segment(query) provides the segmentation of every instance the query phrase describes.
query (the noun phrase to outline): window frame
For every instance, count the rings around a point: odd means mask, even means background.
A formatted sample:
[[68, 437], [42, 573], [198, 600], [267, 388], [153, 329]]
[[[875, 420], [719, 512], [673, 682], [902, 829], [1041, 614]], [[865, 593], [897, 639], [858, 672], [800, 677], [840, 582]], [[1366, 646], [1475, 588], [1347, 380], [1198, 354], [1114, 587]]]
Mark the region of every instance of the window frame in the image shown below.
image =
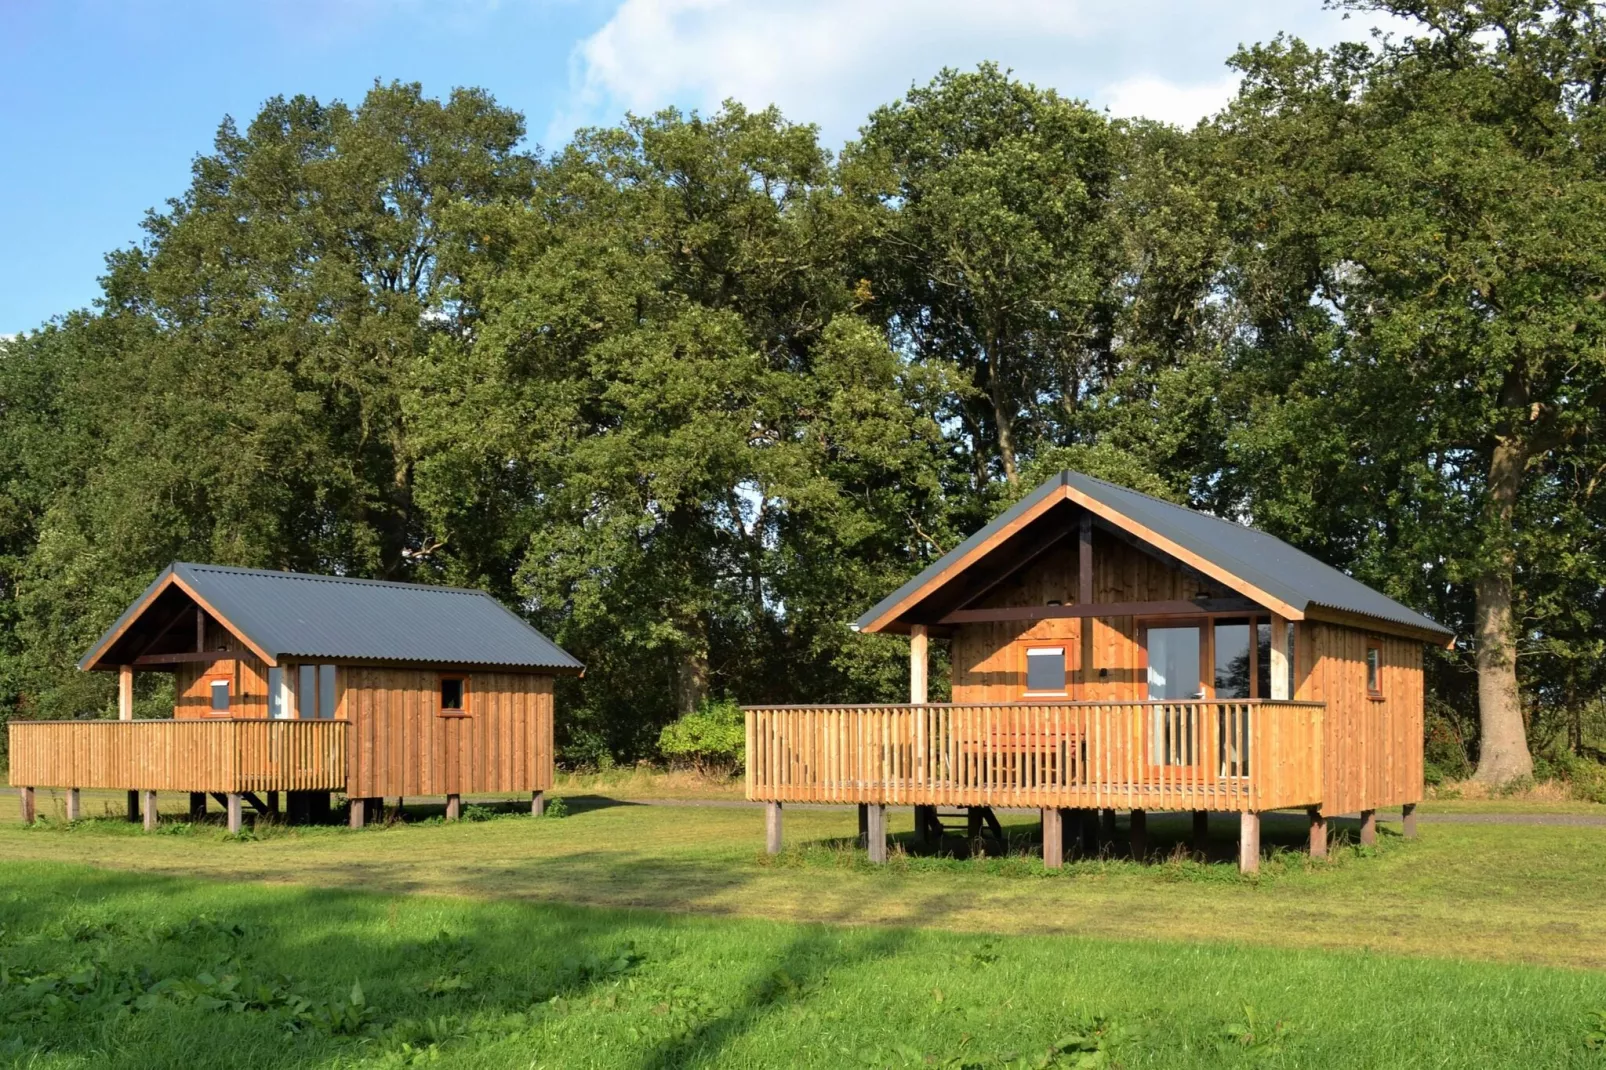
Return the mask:
[[[471, 716], [470, 679], [467, 673], [438, 673], [436, 688], [437, 716], [444, 718], [465, 718]], [[460, 708], [446, 708], [443, 704], [442, 688], [445, 682], [456, 680], [460, 687]]]
[[[1071, 648], [1069, 643], [1048, 640], [1020, 643], [1021, 697], [1070, 698], [1072, 675], [1069, 665], [1069, 653]], [[1029, 687], [1030, 659], [1033, 652], [1048, 652], [1059, 651], [1062, 677], [1062, 686], [1058, 689], [1034, 690]]]
[[[1386, 697], [1383, 688], [1383, 660], [1382, 639], [1377, 636], [1367, 636], [1363, 656], [1363, 668], [1367, 697], [1371, 701], [1382, 701]], [[1374, 653], [1375, 655], [1375, 672], [1374, 669]]]
[[[233, 704], [237, 698], [233, 674], [210, 673], [201, 678], [205, 686], [204, 716], [216, 718], [228, 718], [234, 716]], [[219, 710], [213, 706], [215, 690], [220, 683], [224, 686], [229, 705], [227, 709]]]

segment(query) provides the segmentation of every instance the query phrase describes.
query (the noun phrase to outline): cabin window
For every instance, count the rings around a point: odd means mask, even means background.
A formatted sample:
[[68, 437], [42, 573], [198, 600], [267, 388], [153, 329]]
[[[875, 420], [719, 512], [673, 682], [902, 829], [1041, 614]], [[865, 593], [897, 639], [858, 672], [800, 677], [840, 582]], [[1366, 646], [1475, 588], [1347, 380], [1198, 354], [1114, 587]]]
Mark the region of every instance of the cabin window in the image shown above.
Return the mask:
[[274, 719], [285, 719], [291, 716], [292, 704], [285, 678], [285, 670], [281, 667], [270, 667], [267, 676], [269, 716]]
[[317, 719], [322, 715], [319, 708], [316, 667], [312, 665], [303, 665], [298, 667], [297, 700], [297, 712], [299, 717], [306, 720]]
[[440, 680], [440, 715], [445, 716], [463, 716], [467, 714], [467, 682], [464, 676], [442, 676]]
[[1217, 699], [1246, 699], [1251, 697], [1251, 671], [1250, 626], [1246, 620], [1217, 622], [1214, 629], [1214, 694]]
[[1365, 654], [1365, 664], [1367, 693], [1370, 698], [1377, 699], [1383, 698], [1381, 683], [1381, 642], [1374, 638], [1368, 638]]
[[211, 713], [230, 713], [230, 681], [226, 679], [214, 679], [209, 681], [210, 709]]
[[336, 665], [327, 664], [318, 666], [318, 700], [319, 716], [324, 719], [334, 719], [336, 711]]
[[1061, 647], [1028, 648], [1026, 652], [1026, 689], [1028, 693], [1064, 694], [1066, 689], [1065, 648]]

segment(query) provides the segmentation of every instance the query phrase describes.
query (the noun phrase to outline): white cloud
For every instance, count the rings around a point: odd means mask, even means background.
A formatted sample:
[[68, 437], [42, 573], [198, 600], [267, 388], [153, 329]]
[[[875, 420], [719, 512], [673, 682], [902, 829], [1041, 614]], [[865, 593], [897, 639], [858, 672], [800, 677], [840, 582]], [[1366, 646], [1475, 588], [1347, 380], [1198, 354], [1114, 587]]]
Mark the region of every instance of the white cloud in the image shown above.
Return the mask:
[[570, 101], [550, 130], [552, 144], [563, 141], [576, 122], [612, 122], [623, 111], [649, 112], [671, 104], [708, 110], [730, 97], [754, 107], [775, 103], [791, 118], [819, 123], [828, 141], [849, 139], [872, 108], [898, 98], [912, 83], [928, 81], [943, 66], [968, 67], [991, 58], [1022, 78], [1126, 115], [1141, 115], [1189, 124], [1227, 102], [1235, 86], [1223, 63], [1239, 44], [1269, 39], [1282, 29], [1321, 44], [1364, 32], [1312, 0], [1025, 0], [624, 0], [602, 27], [576, 45], [572, 56]]
[[1143, 117], [1188, 127], [1223, 108], [1235, 96], [1240, 79], [1232, 73], [1217, 80], [1193, 85], [1182, 85], [1154, 76], [1142, 76], [1126, 79], [1106, 87], [1096, 100], [1117, 117]]

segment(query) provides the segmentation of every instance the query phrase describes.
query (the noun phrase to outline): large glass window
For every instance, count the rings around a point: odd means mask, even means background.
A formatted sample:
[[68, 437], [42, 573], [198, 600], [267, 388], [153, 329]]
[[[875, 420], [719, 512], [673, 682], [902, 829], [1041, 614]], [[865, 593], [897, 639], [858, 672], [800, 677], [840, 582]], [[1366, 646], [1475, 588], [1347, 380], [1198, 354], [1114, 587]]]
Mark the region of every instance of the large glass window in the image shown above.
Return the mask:
[[1219, 699], [1242, 699], [1251, 697], [1251, 662], [1249, 625], [1247, 621], [1222, 621], [1215, 624], [1214, 681], [1215, 697]]
[[1152, 761], [1158, 765], [1193, 765], [1199, 752], [1197, 707], [1188, 702], [1202, 697], [1200, 662], [1202, 632], [1198, 626], [1148, 628], [1146, 640], [1148, 698], [1156, 703], [1151, 714]]
[[299, 718], [307, 720], [316, 719], [320, 716], [317, 684], [316, 667], [312, 665], [301, 665], [298, 671], [297, 702]]
[[319, 665], [318, 669], [319, 715], [322, 719], [334, 719], [336, 712], [337, 699], [336, 692], [336, 665]]
[[1026, 652], [1026, 690], [1030, 693], [1042, 693], [1065, 694], [1066, 686], [1065, 650], [1061, 647], [1029, 648]]

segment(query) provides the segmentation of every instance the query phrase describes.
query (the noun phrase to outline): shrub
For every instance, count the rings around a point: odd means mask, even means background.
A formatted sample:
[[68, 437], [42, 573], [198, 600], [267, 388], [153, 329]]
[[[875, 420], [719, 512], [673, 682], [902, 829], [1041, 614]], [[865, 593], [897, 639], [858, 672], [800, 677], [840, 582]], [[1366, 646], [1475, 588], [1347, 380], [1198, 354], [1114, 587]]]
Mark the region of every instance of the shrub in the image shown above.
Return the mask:
[[660, 750], [669, 762], [689, 765], [704, 775], [730, 776], [742, 766], [745, 756], [745, 739], [744, 716], [739, 706], [731, 700], [707, 701], [696, 710], [683, 716], [663, 729], [659, 741]]

